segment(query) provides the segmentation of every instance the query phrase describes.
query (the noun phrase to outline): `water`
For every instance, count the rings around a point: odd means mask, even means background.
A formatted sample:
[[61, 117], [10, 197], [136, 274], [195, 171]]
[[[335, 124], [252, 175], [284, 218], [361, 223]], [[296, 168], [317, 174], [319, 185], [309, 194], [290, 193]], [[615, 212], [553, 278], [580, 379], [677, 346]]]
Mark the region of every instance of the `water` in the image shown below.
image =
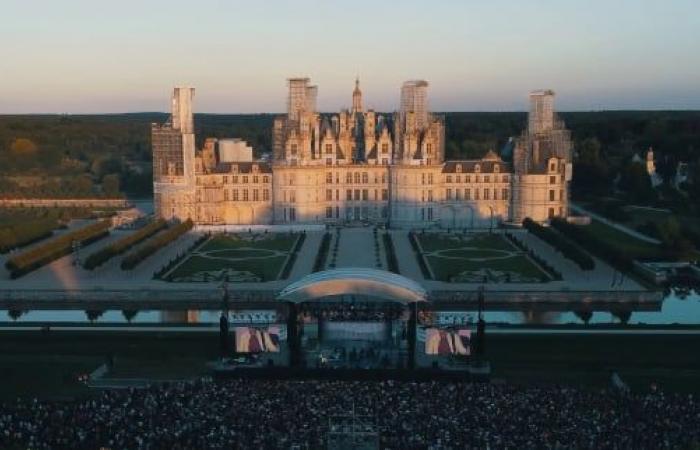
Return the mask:
[[[631, 310], [629, 306], [620, 305], [615, 313], [601, 310], [591, 311], [588, 324], [618, 324], [622, 322], [630, 324], [675, 325], [700, 325], [700, 293], [692, 291], [687, 295], [671, 292], [664, 298], [660, 311]], [[548, 311], [539, 309], [533, 310], [509, 311], [485, 311], [484, 318], [489, 323], [553, 325], [570, 324], [584, 324], [585, 314], [569, 311]], [[202, 311], [138, 311], [130, 322], [134, 324], [217, 324], [221, 312], [214, 310]], [[69, 323], [91, 323], [86, 312], [81, 310], [40, 310], [23, 312], [19, 318], [13, 321], [8, 310], [0, 310], [0, 323], [35, 323], [46, 324]], [[476, 322], [476, 311], [441, 313], [440, 321], [445, 324], [463, 323], [472, 324]], [[130, 323], [121, 310], [109, 310], [94, 318], [93, 323], [100, 324], [125, 324]]]

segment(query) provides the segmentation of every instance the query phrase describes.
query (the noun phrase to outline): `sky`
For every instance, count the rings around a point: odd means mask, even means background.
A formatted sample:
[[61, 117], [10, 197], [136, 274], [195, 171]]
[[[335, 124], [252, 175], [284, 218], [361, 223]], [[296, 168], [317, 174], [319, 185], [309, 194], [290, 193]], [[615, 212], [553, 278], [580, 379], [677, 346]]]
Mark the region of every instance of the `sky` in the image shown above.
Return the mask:
[[0, 113], [111, 113], [168, 110], [171, 87], [179, 84], [196, 87], [195, 109], [199, 112], [222, 113], [282, 112], [285, 108], [286, 78], [308, 75], [319, 87], [318, 106], [324, 112], [350, 106], [355, 77], [359, 75], [366, 105], [380, 111], [396, 110], [401, 82], [410, 79], [428, 79], [430, 107], [436, 111], [525, 111], [528, 91], [549, 87], [557, 92], [557, 108], [562, 111], [614, 109], [700, 109], [700, 0], [431, 0], [364, 1], [184, 0], [0, 0]]

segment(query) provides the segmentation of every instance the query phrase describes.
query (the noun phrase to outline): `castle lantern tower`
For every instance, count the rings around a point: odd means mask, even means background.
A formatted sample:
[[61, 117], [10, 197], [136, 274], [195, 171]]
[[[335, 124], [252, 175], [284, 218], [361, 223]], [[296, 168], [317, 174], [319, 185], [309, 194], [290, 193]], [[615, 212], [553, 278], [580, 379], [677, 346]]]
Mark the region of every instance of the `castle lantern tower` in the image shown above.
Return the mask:
[[360, 77], [356, 78], [355, 88], [352, 95], [352, 113], [363, 113], [362, 97], [362, 93], [359, 87], [359, 78]]

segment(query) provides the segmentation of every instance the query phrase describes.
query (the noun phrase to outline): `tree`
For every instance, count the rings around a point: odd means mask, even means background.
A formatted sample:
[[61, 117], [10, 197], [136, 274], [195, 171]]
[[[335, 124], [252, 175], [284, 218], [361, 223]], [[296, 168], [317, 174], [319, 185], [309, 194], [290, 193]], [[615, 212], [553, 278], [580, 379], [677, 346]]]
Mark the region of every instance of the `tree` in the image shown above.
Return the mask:
[[652, 186], [651, 179], [643, 164], [636, 162], [630, 162], [621, 172], [620, 186], [628, 195], [633, 201], [640, 202], [646, 204], [653, 202], [656, 198], [656, 194]]
[[610, 171], [606, 163], [601, 156], [601, 143], [596, 137], [583, 139], [577, 146], [577, 159], [574, 167], [572, 185], [573, 189], [581, 191], [589, 191], [603, 194], [608, 191], [611, 183]]
[[32, 140], [25, 138], [16, 138], [12, 143], [10, 147], [11, 152], [16, 156], [32, 156], [36, 153], [38, 149], [36, 145]]
[[134, 318], [138, 313], [138, 310], [124, 309], [126, 310], [122, 310], [122, 314], [125, 319], [129, 323], [131, 323]]
[[109, 197], [116, 197], [120, 195], [120, 186], [119, 175], [115, 174], [109, 174], [105, 175], [102, 181], [102, 189], [104, 194]]

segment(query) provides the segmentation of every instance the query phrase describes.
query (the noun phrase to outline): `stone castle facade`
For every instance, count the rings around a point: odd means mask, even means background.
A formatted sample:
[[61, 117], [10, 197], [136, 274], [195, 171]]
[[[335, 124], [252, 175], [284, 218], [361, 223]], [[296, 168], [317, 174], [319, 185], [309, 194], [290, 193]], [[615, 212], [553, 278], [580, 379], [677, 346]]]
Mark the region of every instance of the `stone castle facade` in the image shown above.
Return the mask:
[[443, 119], [429, 111], [427, 103], [427, 82], [420, 80], [405, 82], [402, 87], [399, 111], [390, 115], [364, 109], [358, 80], [352, 95], [352, 108], [333, 115], [319, 113], [316, 108], [317, 86], [311, 86], [308, 78], [288, 79], [287, 114], [275, 119], [272, 132], [273, 149], [270, 158], [257, 160], [229, 148], [223, 152], [217, 139], [207, 139], [200, 150], [196, 150], [192, 107], [194, 88], [175, 87], [172, 99], [172, 113], [168, 123], [152, 125], [155, 214], [166, 219], [192, 220], [199, 225], [306, 224], [374, 223], [397, 227], [481, 228], [494, 226], [501, 222], [520, 224], [527, 216], [539, 222], [568, 215], [568, 187], [572, 171], [570, 133], [555, 115], [553, 91], [531, 92], [527, 129], [513, 143], [511, 155], [501, 155], [490, 151], [480, 159], [445, 161], [445, 125]]

